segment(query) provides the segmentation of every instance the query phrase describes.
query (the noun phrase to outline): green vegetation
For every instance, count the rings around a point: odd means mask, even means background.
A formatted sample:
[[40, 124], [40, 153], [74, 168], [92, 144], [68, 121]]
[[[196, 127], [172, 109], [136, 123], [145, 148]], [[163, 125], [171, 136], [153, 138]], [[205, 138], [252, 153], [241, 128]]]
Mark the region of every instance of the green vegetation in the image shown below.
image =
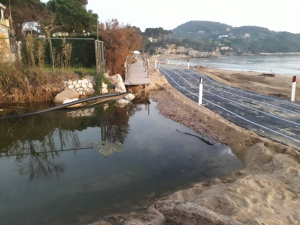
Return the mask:
[[157, 41], [164, 41], [168, 39], [170, 39], [170, 38], [173, 33], [173, 32], [169, 30], [165, 30], [161, 27], [157, 28], [147, 28], [144, 33], [144, 35], [148, 37], [148, 38], [150, 37], [154, 39], [157, 39]]

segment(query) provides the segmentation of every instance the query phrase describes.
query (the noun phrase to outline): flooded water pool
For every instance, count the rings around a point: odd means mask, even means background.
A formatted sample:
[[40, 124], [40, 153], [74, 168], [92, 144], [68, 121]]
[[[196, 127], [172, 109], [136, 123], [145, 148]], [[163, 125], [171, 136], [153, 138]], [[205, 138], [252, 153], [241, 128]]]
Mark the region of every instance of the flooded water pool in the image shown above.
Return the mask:
[[25, 225], [40, 224], [86, 224], [94, 221], [101, 217], [114, 213], [128, 212], [151, 205], [154, 201], [175, 191], [189, 187], [193, 182], [205, 181], [213, 177], [223, 177], [243, 167], [242, 163], [233, 155], [229, 147], [221, 145], [209, 145], [194, 136], [184, 134], [176, 130], [196, 135], [192, 130], [159, 114], [155, 102], [146, 99], [120, 108], [111, 103], [77, 110], [62, 110], [35, 116], [0, 120], [0, 224], [20, 224]]

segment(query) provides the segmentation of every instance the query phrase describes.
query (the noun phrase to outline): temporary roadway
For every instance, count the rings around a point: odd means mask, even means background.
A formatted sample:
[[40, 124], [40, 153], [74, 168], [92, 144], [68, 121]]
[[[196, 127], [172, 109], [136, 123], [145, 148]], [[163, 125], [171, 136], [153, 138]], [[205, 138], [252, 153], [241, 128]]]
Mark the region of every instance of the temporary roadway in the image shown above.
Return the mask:
[[137, 59], [137, 62], [130, 64], [129, 69], [125, 76], [125, 80], [124, 84], [127, 85], [145, 85], [150, 84], [150, 81], [148, 77], [148, 74], [144, 67], [142, 59]]
[[170, 84], [174, 86], [178, 90], [194, 101], [198, 102], [199, 90], [199, 82], [200, 78], [203, 78], [204, 87], [203, 88], [203, 103], [206, 107], [219, 114], [230, 121], [240, 126], [276, 141], [299, 150], [300, 150], [300, 104], [296, 102], [280, 99], [262, 95], [237, 88], [218, 82], [207, 76], [192, 70], [180, 67], [167, 65], [162, 65], [159, 69], [161, 73], [165, 75]]

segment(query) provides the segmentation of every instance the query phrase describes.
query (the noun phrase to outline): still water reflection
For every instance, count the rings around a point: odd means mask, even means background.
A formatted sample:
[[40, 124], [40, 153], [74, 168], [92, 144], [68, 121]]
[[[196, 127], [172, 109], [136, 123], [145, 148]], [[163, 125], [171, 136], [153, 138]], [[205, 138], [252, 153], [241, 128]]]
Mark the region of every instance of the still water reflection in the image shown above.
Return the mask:
[[157, 103], [147, 100], [142, 104], [132, 104], [122, 108], [116, 107], [113, 103], [72, 111], [58, 111], [36, 116], [4, 120], [0, 120], [0, 203], [0, 224], [84, 224], [111, 213], [120, 212], [127, 212], [151, 204], [157, 199], [175, 191], [189, 186], [193, 182], [206, 180], [210, 177], [222, 177], [234, 170], [242, 168], [242, 164], [232, 153], [228, 147], [220, 145], [210, 146], [195, 137], [183, 134], [175, 130], [196, 134], [192, 130], [160, 115], [155, 107]]

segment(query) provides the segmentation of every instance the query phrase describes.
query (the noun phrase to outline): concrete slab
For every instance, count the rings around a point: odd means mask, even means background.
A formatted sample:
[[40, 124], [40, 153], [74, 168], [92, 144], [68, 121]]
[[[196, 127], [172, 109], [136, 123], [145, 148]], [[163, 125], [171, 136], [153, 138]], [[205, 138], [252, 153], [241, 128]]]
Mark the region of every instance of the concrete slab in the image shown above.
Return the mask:
[[129, 70], [125, 77], [125, 81], [124, 84], [127, 85], [145, 85], [150, 84], [150, 79], [149, 79], [146, 71], [145, 70], [145, 66], [144, 68], [142, 59], [137, 59], [137, 62], [130, 65]]

